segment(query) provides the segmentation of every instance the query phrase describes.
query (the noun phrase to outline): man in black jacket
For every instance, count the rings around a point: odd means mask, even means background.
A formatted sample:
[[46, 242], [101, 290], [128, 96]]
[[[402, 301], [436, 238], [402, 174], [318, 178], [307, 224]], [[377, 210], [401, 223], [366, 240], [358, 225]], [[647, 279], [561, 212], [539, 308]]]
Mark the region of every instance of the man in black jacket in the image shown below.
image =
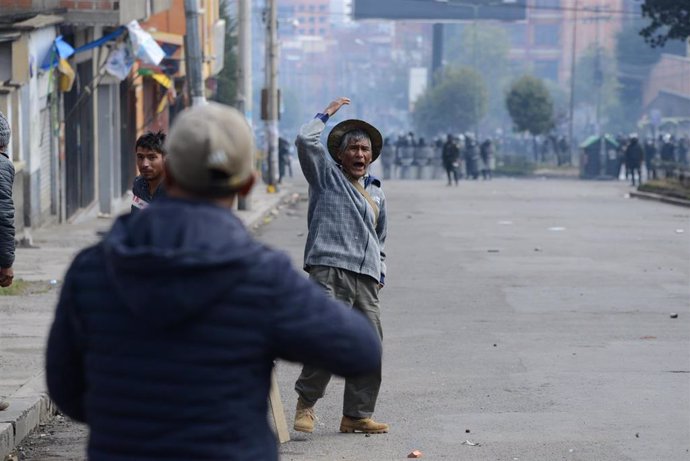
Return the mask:
[[459, 166], [460, 150], [456, 139], [452, 134], [448, 134], [447, 139], [442, 149], [442, 159], [443, 165], [446, 171], [448, 180], [447, 185], [451, 186], [453, 182], [457, 187], [458, 183], [458, 172]]
[[638, 179], [637, 183], [641, 185], [641, 165], [644, 158], [644, 151], [639, 142], [637, 133], [631, 134], [629, 143], [625, 150], [624, 157], [626, 167], [626, 171], [630, 172], [633, 187], [637, 184], [635, 178], [636, 174]]
[[[15, 255], [15, 248], [14, 205], [12, 195], [14, 178], [15, 172], [13, 164], [8, 154], [8, 147], [10, 139], [11, 131], [8, 121], [2, 112], [0, 112], [0, 287], [7, 287], [11, 285], [13, 281], [13, 266]], [[0, 412], [9, 406], [8, 402], [0, 398]]]
[[236, 196], [247, 195], [254, 182], [251, 158], [253, 143], [251, 130], [239, 111], [211, 102], [179, 114], [166, 141], [166, 196], [153, 202], [145, 212], [120, 216], [102, 242], [79, 253], [67, 273], [49, 338], [46, 365], [49, 396], [66, 415], [89, 425], [88, 459], [93, 460], [278, 460], [276, 441], [267, 419], [271, 372], [276, 358], [309, 364], [343, 376], [356, 376], [378, 370], [381, 364], [381, 340], [364, 315], [337, 302], [292, 266], [289, 257], [254, 240], [231, 210]]

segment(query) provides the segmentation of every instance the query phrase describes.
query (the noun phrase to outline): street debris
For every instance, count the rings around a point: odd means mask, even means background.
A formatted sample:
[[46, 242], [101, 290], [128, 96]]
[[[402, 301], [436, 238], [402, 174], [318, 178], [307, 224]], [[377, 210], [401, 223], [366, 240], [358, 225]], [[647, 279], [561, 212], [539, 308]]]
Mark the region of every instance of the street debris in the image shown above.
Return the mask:
[[465, 432], [466, 433], [470, 433], [471, 432], [470, 429], [466, 429]]
[[499, 221], [498, 224], [501, 225], [511, 225], [514, 223], [511, 221]]
[[646, 340], [653, 340], [657, 339], [656, 336], [644, 336], [639, 339]]
[[534, 252], [540, 252], [542, 251], [541, 248], [535, 247], [534, 250]]
[[639, 438], [639, 433], [636, 433], [635, 436], [637, 438]]
[[501, 251], [497, 249], [488, 249], [487, 251], [490, 253], [498, 253]]
[[555, 226], [547, 228], [550, 231], [564, 231], [565, 229], [565, 227]]
[[676, 229], [676, 231], [675, 232], [679, 234], [684, 233], [684, 229]]
[[407, 455], [407, 458], [421, 458], [423, 457], [423, 453], [421, 451], [417, 450], [413, 450], [412, 452]]
[[476, 443], [469, 440], [467, 440], [461, 443], [462, 445], [475, 446], [481, 446], [481, 444], [480, 443]]
[[670, 316], [670, 318], [674, 318], [672, 319], [678, 318], [678, 314], [676, 313], [671, 313]]

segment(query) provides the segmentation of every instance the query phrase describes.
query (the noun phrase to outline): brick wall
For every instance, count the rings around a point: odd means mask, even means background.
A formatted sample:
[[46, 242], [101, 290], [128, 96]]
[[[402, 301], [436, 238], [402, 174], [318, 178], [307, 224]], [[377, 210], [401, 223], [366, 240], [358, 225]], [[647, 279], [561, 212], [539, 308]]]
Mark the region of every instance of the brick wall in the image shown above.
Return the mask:
[[4, 11], [11, 11], [32, 10], [36, 11], [53, 9], [58, 8], [66, 8], [72, 10], [119, 10], [119, 5], [122, 0], [0, 0], [0, 8]]

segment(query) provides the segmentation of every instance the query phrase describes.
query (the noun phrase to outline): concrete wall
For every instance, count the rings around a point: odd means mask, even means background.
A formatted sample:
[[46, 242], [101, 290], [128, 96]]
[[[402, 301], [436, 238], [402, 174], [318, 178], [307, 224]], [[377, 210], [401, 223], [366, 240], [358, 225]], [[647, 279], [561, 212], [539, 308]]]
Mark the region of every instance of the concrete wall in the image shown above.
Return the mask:
[[51, 159], [55, 154], [52, 148], [48, 101], [49, 77], [48, 73], [38, 73], [38, 67], [48, 53], [57, 34], [55, 27], [49, 27], [26, 33], [22, 39], [27, 45], [15, 47], [15, 51], [20, 51], [12, 57], [14, 62], [22, 61], [26, 63], [25, 75], [21, 76], [25, 82], [19, 91], [21, 112], [22, 159], [25, 163], [24, 178], [24, 220], [26, 225], [36, 227], [44, 224], [51, 219], [50, 214], [52, 208], [50, 191], [54, 180]]

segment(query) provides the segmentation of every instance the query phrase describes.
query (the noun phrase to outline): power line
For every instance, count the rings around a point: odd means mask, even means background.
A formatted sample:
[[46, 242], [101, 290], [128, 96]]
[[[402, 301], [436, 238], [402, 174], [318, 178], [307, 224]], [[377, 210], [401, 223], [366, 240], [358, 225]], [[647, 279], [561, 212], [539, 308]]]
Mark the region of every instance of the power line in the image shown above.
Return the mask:
[[[531, 10], [556, 11], [578, 12], [605, 13], [643, 17], [641, 10], [639, 12], [624, 10], [616, 10], [610, 9], [605, 5], [599, 5], [592, 7], [585, 6], [581, 7], [547, 6], [511, 3], [496, 3], [498, 4], [486, 5], [495, 8], [507, 8]], [[453, 0], [449, 0], [445, 4], [449, 7], [469, 7], [469, 3], [454, 3]], [[426, 0], [416, 0], [419, 1], [428, 1]], [[480, 7], [483, 5], [479, 4], [477, 5]]]
[[[544, 6], [529, 4], [500, 3], [500, 4], [489, 5], [494, 8], [517, 8], [524, 9], [528, 11], [546, 11], [582, 13], [611, 14], [641, 18], [645, 17], [641, 11], [621, 10], [608, 9], [605, 5], [592, 7], [588, 6], [578, 7], [554, 6]], [[279, 15], [278, 20], [285, 20], [294, 19], [295, 14], [310, 16], [347, 17], [352, 18], [354, 22], [358, 21], [353, 17], [354, 13], [344, 13], [329, 11], [295, 11], [292, 16]], [[449, 7], [468, 7], [468, 4], [455, 4], [450, 0], [446, 5]], [[264, 7], [254, 7], [253, 11], [260, 12], [264, 11]], [[395, 20], [395, 22], [409, 22], [414, 21], [412, 18], [408, 20]], [[385, 22], [392, 21], [381, 17], [380, 21]], [[508, 22], [520, 22], [519, 21], [505, 21]], [[421, 2], [427, 0], [417, 0]], [[429, 22], [434, 22], [430, 18]], [[469, 17], [467, 21], [472, 20]], [[483, 6], [480, 3], [479, 7]]]

